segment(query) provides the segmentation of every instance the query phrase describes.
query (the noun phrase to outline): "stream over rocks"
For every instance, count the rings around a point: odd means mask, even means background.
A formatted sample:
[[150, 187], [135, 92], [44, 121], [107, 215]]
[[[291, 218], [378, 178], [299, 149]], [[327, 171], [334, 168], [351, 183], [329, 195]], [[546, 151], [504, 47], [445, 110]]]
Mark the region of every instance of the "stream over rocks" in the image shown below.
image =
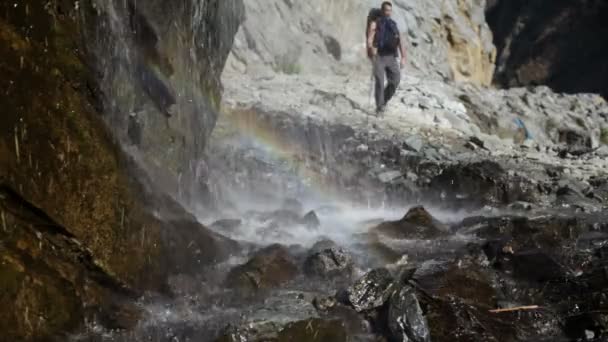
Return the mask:
[[[230, 191], [211, 192], [221, 206], [210, 215], [202, 208], [197, 217], [217, 234], [224, 235], [239, 246], [226, 261], [201, 268], [200, 273], [177, 275], [170, 282], [172, 297], [144, 296], [137, 303], [146, 315], [134, 330], [105, 332], [113, 341], [129, 341], [133, 339], [189, 341], [384, 341], [544, 341], [601, 340], [608, 328], [604, 315], [606, 309], [608, 221], [603, 202], [591, 199], [586, 210], [579, 206], [578, 198], [563, 198], [561, 209], [554, 206], [560, 183], [552, 184], [544, 172], [540, 178], [511, 169], [510, 164], [498, 158], [480, 158], [475, 162], [436, 159], [430, 167], [427, 158], [395, 158], [390, 151], [403, 145], [398, 142], [363, 140], [355, 133], [332, 139], [331, 144], [308, 138], [335, 129], [306, 126], [284, 143], [293, 144], [299, 162], [327, 172], [302, 174], [293, 170], [299, 166], [284, 155], [277, 156], [263, 146], [247, 143], [248, 130], [212, 141], [208, 164], [222, 171], [210, 175], [211, 183], [224, 185]], [[424, 179], [428, 181], [388, 182], [379, 172], [368, 172], [371, 164], [399, 170], [399, 177]], [[352, 167], [357, 175], [355, 184], [337, 171], [337, 165]], [[319, 185], [332, 183], [335, 188], [322, 191]], [[364, 152], [355, 148], [364, 142], [369, 148]], [[535, 168], [534, 161], [528, 161], [525, 167]], [[410, 197], [414, 188], [419, 197]]]
[[[485, 1], [395, 1], [395, 13], [412, 49], [412, 60], [385, 117], [371, 116], [368, 107], [368, 65], [352, 26], [368, 12], [368, 1], [186, 0], [0, 2], [0, 107], [7, 112], [0, 117], [0, 282], [0, 340], [22, 341], [165, 342], [277, 342], [608, 341], [608, 103], [593, 94], [562, 95], [544, 87], [497, 90], [489, 87], [496, 54], [483, 13]], [[344, 7], [344, 22], [334, 22]]]

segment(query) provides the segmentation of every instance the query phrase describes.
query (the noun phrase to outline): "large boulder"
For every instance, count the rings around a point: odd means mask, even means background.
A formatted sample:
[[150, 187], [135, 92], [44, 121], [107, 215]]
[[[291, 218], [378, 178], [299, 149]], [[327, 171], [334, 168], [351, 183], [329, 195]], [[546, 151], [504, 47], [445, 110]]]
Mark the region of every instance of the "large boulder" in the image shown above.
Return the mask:
[[259, 251], [246, 263], [232, 269], [227, 275], [226, 282], [228, 286], [242, 290], [248, 293], [254, 293], [258, 291], [277, 287], [294, 278], [298, 272], [298, 268], [288, 250], [284, 247], [280, 245], [272, 245]]
[[319, 251], [310, 254], [307, 258], [304, 264], [304, 271], [307, 275], [315, 277], [330, 278], [338, 276], [350, 277], [352, 275], [354, 264], [352, 257], [346, 250], [337, 246], [330, 246]]
[[374, 231], [392, 238], [403, 239], [429, 239], [438, 237], [449, 232], [449, 228], [436, 219], [427, 211], [422, 207], [414, 207], [408, 211], [406, 215], [401, 219], [397, 221], [384, 222], [372, 229]]

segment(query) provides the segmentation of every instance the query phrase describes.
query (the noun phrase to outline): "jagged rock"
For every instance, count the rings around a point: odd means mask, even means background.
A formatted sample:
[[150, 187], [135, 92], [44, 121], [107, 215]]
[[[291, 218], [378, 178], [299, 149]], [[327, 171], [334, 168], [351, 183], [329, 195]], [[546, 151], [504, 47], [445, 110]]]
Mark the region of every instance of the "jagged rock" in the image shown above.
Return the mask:
[[312, 303], [315, 294], [295, 291], [278, 291], [271, 296], [265, 299], [263, 303], [256, 304], [243, 310], [241, 320], [228, 325], [217, 341], [259, 341], [276, 340], [281, 332], [290, 324], [315, 319], [319, 317]]
[[413, 280], [424, 290], [426, 294], [438, 297], [459, 298], [462, 302], [474, 305], [482, 305], [488, 307], [495, 305], [496, 299], [496, 286], [493, 272], [488, 263], [471, 256], [468, 256], [452, 261], [430, 260], [423, 262], [416, 270], [412, 276]]
[[428, 239], [440, 236], [446, 234], [449, 230], [449, 228], [434, 218], [422, 207], [413, 207], [400, 221], [385, 222], [372, 229], [372, 231], [394, 238], [405, 239], [413, 239], [417, 238], [424, 239]]
[[388, 299], [392, 292], [392, 281], [393, 279], [389, 271], [383, 268], [379, 268], [371, 271], [358, 280], [347, 290], [348, 294], [348, 299], [357, 312], [362, 312], [375, 309], [383, 305]]
[[304, 264], [304, 271], [307, 275], [328, 278], [338, 276], [342, 276], [349, 277], [352, 273], [354, 264], [351, 255], [345, 250], [338, 247], [330, 247], [314, 253], [308, 256]]
[[321, 224], [319, 219], [315, 211], [310, 211], [301, 218], [300, 223], [304, 225], [309, 229], [311, 229], [315, 230], [319, 228]]
[[292, 279], [296, 276], [298, 269], [292, 257], [286, 248], [280, 245], [272, 245], [257, 252], [246, 264], [235, 267], [228, 274], [225, 282], [228, 286], [251, 292], [273, 288], [279, 286]]
[[414, 289], [409, 286], [403, 286], [392, 294], [389, 304], [388, 319], [389, 328], [395, 340], [401, 342], [431, 342], [429, 327], [419, 303]]

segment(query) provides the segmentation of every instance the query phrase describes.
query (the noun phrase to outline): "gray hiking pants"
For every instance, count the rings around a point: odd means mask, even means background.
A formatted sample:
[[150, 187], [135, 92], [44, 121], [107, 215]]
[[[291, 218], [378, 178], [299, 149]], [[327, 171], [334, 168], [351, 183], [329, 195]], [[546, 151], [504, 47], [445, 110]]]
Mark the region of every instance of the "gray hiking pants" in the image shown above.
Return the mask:
[[[375, 81], [375, 100], [377, 109], [382, 109], [395, 93], [400, 83], [400, 67], [397, 58], [393, 55], [388, 55], [384, 56], [378, 55], [374, 58], [373, 65], [373, 73]], [[385, 88], [385, 74], [387, 79], [387, 84]]]

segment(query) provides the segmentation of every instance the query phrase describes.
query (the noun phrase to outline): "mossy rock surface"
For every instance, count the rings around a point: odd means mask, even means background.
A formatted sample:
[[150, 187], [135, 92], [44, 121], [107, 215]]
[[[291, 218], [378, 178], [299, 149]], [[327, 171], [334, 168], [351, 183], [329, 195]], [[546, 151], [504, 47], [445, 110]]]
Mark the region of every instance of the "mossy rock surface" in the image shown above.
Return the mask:
[[[107, 122], [108, 113], [95, 58], [88, 39], [93, 31], [104, 27], [103, 13], [94, 8], [93, 1], [63, 1], [45, 2], [27, 0], [0, 3], [0, 159], [0, 305], [6, 308], [0, 316], [0, 329], [8, 340], [25, 341], [59, 339], [82, 326], [86, 317], [105, 316], [118, 327], [134, 324], [112, 317], [112, 312], [130, 312], [136, 321], [137, 311], [119, 306], [116, 297], [127, 302], [144, 291], [165, 291], [169, 274], [195, 272], [201, 266], [224, 258], [236, 247], [235, 243], [210, 232], [170, 197], [154, 190], [155, 183], [136, 162], [125, 154], [119, 144], [120, 138]], [[200, 86], [212, 102], [217, 102], [220, 92], [215, 79]], [[210, 31], [218, 22], [205, 23]], [[166, 219], [160, 220], [153, 210], [161, 213]], [[213, 6], [209, 5], [209, 15], [213, 14]]]

